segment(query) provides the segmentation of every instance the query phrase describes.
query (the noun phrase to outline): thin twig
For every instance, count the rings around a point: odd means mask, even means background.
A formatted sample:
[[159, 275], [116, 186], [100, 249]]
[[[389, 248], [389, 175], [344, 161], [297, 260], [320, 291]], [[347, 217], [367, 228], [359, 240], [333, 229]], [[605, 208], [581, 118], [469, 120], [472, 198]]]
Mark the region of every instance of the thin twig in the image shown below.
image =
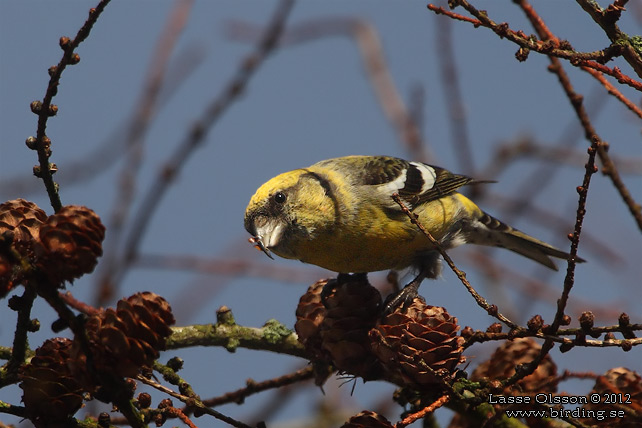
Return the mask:
[[162, 364], [157, 361], [153, 363], [152, 369], [156, 371], [162, 375], [164, 380], [178, 387], [181, 394], [191, 398], [200, 399], [193, 389], [191, 385], [184, 379], [179, 375], [175, 369], [167, 365]]
[[[602, 73], [592, 68], [591, 68], [582, 65], [582, 69], [590, 74], [596, 79], [607, 89], [608, 93], [612, 95], [626, 106], [626, 107], [640, 118], [642, 119], [642, 109], [626, 97], [614, 86], [604, 77]], [[640, 89], [642, 91], [642, 83]]]
[[625, 8], [621, 7], [612, 7], [615, 5], [610, 5], [606, 10], [602, 10], [597, 2], [590, 0], [575, 0], [593, 19], [604, 31], [613, 44], [618, 43], [622, 46], [622, 55], [629, 64], [635, 71], [638, 76], [642, 78], [642, 54], [635, 49], [631, 43], [631, 39], [628, 35], [621, 31], [617, 24], [621, 11]]
[[141, 375], [138, 375], [137, 379], [142, 382], [154, 388], [179, 400], [191, 407], [196, 407], [202, 412], [238, 428], [251, 428], [250, 426], [243, 423], [205, 406], [200, 400], [180, 394], [165, 386]]
[[564, 316], [564, 311], [572, 288], [574, 284], [575, 268], [577, 261], [577, 252], [584, 219], [586, 212], [586, 204], [591, 177], [598, 169], [595, 163], [595, 159], [597, 148], [601, 143], [598, 136], [595, 134], [592, 146], [588, 150], [589, 157], [586, 166], [586, 171], [581, 185], [577, 189], [579, 194], [579, 198], [575, 225], [573, 234], [569, 237], [571, 241], [571, 248], [569, 253], [568, 266], [566, 276], [564, 280], [564, 286], [562, 294], [558, 301], [557, 310], [551, 327], [551, 331], [555, 332], [561, 324]]
[[31, 313], [35, 299], [37, 294], [34, 286], [27, 284], [23, 295], [19, 297], [14, 297], [15, 301], [19, 301], [17, 310], [18, 314], [16, 328], [14, 333], [13, 346], [11, 356], [7, 366], [8, 371], [16, 375], [18, 368], [24, 363], [28, 348], [28, 335], [31, 323]]
[[453, 19], [471, 23], [476, 27], [483, 26], [482, 22], [478, 19], [474, 19], [463, 15], [452, 12], [442, 7], [431, 4], [427, 4], [427, 8], [437, 14], [442, 14], [447, 16]]
[[60, 299], [66, 303], [70, 307], [86, 315], [93, 315], [97, 314], [101, 312], [101, 310], [81, 301], [77, 299], [72, 295], [70, 291], [64, 292], [66, 293], [60, 292], [59, 295]]
[[[642, 331], [642, 323], [637, 323], [635, 324], [631, 324], [624, 327], [620, 325], [600, 326], [592, 327], [589, 329], [584, 329], [580, 327], [566, 328], [560, 328], [554, 333], [559, 336], [574, 336], [584, 334], [591, 336], [599, 337], [601, 335], [607, 333], [622, 333], [632, 331]], [[487, 333], [489, 338], [488, 340], [496, 340], [500, 337], [501, 333]], [[615, 339], [611, 340], [606, 340], [605, 342], [615, 341]], [[538, 337], [545, 338], [545, 336], [535, 336]], [[592, 344], [598, 345], [597, 341]], [[515, 333], [506, 333], [510, 335]], [[526, 336], [518, 336], [521, 337], [528, 337]]]
[[[602, 62], [606, 62], [619, 54], [622, 49], [617, 45], [611, 45], [604, 49], [592, 52], [578, 52], [571, 48], [567, 42], [563, 43], [543, 40], [537, 40], [521, 31], [512, 30], [507, 23], [497, 23], [490, 19], [486, 13], [478, 10], [466, 0], [457, 0], [456, 4], [465, 8], [477, 20], [465, 20], [472, 23], [476, 27], [482, 26], [490, 29], [502, 38], [505, 38], [523, 48], [543, 54], [570, 60], [597, 60]], [[437, 13], [446, 15], [456, 19], [462, 20], [461, 15], [457, 15], [429, 3], [428, 8]]]
[[418, 420], [423, 418], [432, 413], [439, 408], [446, 404], [450, 399], [450, 395], [445, 394], [441, 396], [431, 404], [427, 406], [421, 410], [408, 416], [401, 421], [395, 424], [395, 428], [404, 428]]
[[589, 68], [594, 69], [602, 73], [615, 77], [619, 83], [625, 84], [639, 91], [642, 91], [642, 82], [637, 81], [626, 75], [617, 67], [611, 68], [599, 63], [595, 61], [585, 60], [579, 60], [575, 61], [572, 61], [573, 64], [582, 68]]
[[162, 409], [166, 413], [168, 417], [174, 417], [179, 419], [189, 427], [187, 428], [198, 428], [189, 418], [183, 411], [184, 410], [174, 407], [170, 407]]
[[57, 185], [53, 180], [52, 169], [49, 164], [49, 159], [51, 155], [51, 141], [46, 134], [46, 130], [48, 118], [56, 113], [58, 107], [51, 104], [53, 97], [57, 94], [61, 75], [68, 65], [78, 63], [79, 57], [73, 51], [88, 37], [93, 26], [110, 0], [101, 0], [97, 6], [89, 10], [89, 18], [79, 30], [74, 39], [61, 38], [60, 43], [64, 53], [58, 64], [50, 69], [50, 78], [45, 95], [41, 103], [39, 101], [37, 134], [35, 144], [37, 150], [40, 170], [39, 175], [44, 183], [52, 206], [55, 212], [59, 211], [62, 207]]
[[314, 378], [315, 375], [313, 366], [309, 366], [288, 374], [260, 382], [256, 382], [250, 379], [246, 382], [248, 386], [224, 394], [218, 397], [211, 398], [203, 401], [206, 406], [213, 407], [229, 403], [235, 403], [239, 404], [243, 403], [246, 398], [254, 394], [268, 390], [282, 387]]
[[[573, 333], [581, 338], [578, 340], [560, 336], [559, 330], [554, 335], [541, 332], [531, 332], [525, 329], [517, 331], [495, 333], [478, 330], [474, 332], [466, 341], [464, 348], [470, 347], [473, 343], [502, 340], [512, 340], [516, 338], [531, 337], [542, 339], [548, 342], [564, 345], [569, 349], [577, 346], [581, 347], [608, 348], [616, 347], [627, 351], [632, 349], [633, 347], [642, 345], [642, 338], [629, 339], [596, 340], [590, 339], [586, 339], [584, 334], [576, 329], [572, 329]], [[532, 373], [528, 372], [514, 381], [510, 380], [509, 385]]]
[[[628, 42], [628, 37], [617, 28], [617, 36], [611, 37], [612, 45], [604, 49], [593, 52], [579, 52], [567, 47], [569, 43], [554, 37], [545, 37], [541, 34], [542, 41], [535, 40], [521, 31], [512, 30], [506, 23], [497, 24], [488, 17], [486, 13], [478, 10], [465, 0], [459, 0], [455, 3], [461, 6], [478, 19], [461, 19], [466, 17], [448, 11], [429, 3], [428, 8], [436, 13], [446, 15], [454, 19], [463, 20], [471, 23], [476, 27], [482, 26], [491, 29], [498, 35], [515, 43], [525, 50], [538, 52], [545, 55], [569, 60], [574, 65], [594, 68], [606, 74], [614, 76], [620, 83], [624, 83], [638, 90], [642, 90], [642, 84], [625, 75], [616, 67], [612, 69], [602, 64], [614, 57], [622, 54], [642, 78], [642, 61], [639, 55]], [[580, 3], [589, 4], [589, 0], [576, 0]], [[627, 40], [627, 43], [619, 43], [623, 40]], [[543, 24], [543, 20], [539, 19], [540, 23]], [[593, 12], [592, 16], [598, 16]]]

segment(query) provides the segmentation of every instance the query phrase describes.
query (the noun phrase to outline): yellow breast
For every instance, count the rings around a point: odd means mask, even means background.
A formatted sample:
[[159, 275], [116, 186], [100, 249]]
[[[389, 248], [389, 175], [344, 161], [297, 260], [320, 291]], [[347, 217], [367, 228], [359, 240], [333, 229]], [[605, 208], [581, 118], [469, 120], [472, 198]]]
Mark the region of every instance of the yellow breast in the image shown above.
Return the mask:
[[[355, 215], [329, 230], [319, 231], [311, 239], [297, 243], [294, 248], [295, 258], [307, 263], [311, 263], [336, 272], [346, 273], [351, 272], [359, 273], [393, 269], [402, 269], [413, 265], [422, 254], [434, 249], [431, 243], [407, 217], [401, 214], [392, 219], [385, 211], [376, 206], [361, 206]], [[417, 207], [414, 211], [422, 225], [428, 230], [435, 239], [439, 240], [446, 235], [463, 206], [461, 198], [468, 200], [457, 193]]]

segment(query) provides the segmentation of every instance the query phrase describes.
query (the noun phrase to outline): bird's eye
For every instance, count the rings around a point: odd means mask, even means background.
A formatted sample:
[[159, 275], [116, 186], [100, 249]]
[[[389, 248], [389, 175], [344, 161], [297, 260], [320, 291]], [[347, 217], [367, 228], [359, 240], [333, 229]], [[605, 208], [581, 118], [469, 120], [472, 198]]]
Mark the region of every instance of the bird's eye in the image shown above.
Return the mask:
[[274, 201], [279, 204], [281, 204], [285, 202], [286, 200], [286, 195], [282, 192], [277, 192], [274, 196]]

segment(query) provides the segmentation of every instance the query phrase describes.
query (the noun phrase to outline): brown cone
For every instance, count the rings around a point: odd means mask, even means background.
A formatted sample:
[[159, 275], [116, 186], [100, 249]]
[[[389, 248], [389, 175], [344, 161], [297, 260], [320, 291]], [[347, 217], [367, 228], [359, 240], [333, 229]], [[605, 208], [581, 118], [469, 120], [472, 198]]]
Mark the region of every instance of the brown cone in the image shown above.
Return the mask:
[[601, 403], [589, 404], [582, 406], [586, 413], [603, 411], [602, 415], [608, 415], [613, 411], [624, 411], [625, 416], [621, 418], [604, 417], [601, 421], [595, 418], [585, 418], [581, 421], [592, 426], [605, 427], [615, 426], [623, 428], [637, 428], [642, 426], [642, 377], [634, 371], [623, 367], [609, 369], [604, 375], [597, 378], [591, 394], [598, 394]]
[[83, 405], [82, 389], [70, 371], [67, 362], [69, 360], [72, 341], [66, 338], [54, 338], [46, 341], [36, 352], [30, 363], [22, 368], [20, 375], [21, 381], [20, 386], [23, 390], [22, 400], [25, 406], [27, 417], [33, 422], [36, 427], [58, 427], [67, 426], [66, 422]]
[[65, 281], [70, 281], [92, 271], [96, 266], [98, 257], [102, 256], [102, 242], [104, 238], [105, 229], [96, 213], [84, 206], [64, 206], [59, 212], [49, 217], [44, 225], [40, 227], [39, 235], [42, 245], [40, 253], [41, 257], [40, 267], [49, 277], [53, 283], [60, 284]]
[[350, 418], [341, 428], [393, 428], [393, 425], [384, 417], [380, 415], [375, 412], [369, 411], [363, 411], [358, 414]]
[[12, 231], [14, 235], [14, 242], [38, 240], [39, 227], [46, 221], [47, 217], [46, 213], [35, 204], [23, 199], [16, 199], [0, 204], [0, 234], [6, 231]]
[[464, 362], [463, 349], [464, 338], [457, 335], [459, 326], [455, 317], [450, 316], [444, 308], [427, 305], [422, 297], [417, 297], [408, 308], [401, 307], [391, 314], [387, 315], [370, 333], [372, 349], [386, 370], [388, 379], [402, 386], [424, 386], [440, 384], [442, 379], [433, 372], [447, 378], [455, 369], [457, 365]]
[[301, 297], [296, 310], [296, 317], [295, 330], [298, 336], [299, 342], [303, 344], [308, 352], [316, 358], [325, 359], [329, 358], [323, 350], [321, 346], [321, 336], [320, 329], [326, 313], [325, 307], [321, 301], [321, 293], [324, 287], [329, 280], [326, 279], [318, 281], [310, 286], [305, 294]]
[[333, 280], [332, 288], [325, 302], [326, 310], [325, 316], [321, 324], [321, 332], [322, 348], [326, 351], [335, 367], [343, 372], [358, 376], [368, 380], [379, 377], [381, 369], [375, 357], [370, 350], [368, 332], [375, 324], [380, 315], [382, 301], [380, 293], [368, 283], [367, 278], [357, 275], [350, 276], [342, 275], [339, 280]]
[[[171, 333], [170, 325], [175, 322], [169, 305], [161, 296], [148, 292], [143, 292], [119, 301], [115, 310], [110, 308], [90, 317], [86, 324], [86, 328], [93, 364], [94, 371], [120, 377], [135, 377], [143, 367], [149, 366], [159, 357], [159, 351], [165, 349], [165, 340]], [[72, 367], [89, 391], [97, 384], [86, 366], [87, 359], [79, 342], [75, 340], [72, 352]]]
[[33, 203], [22, 199], [15, 199], [0, 204], [0, 234], [3, 238], [4, 243], [0, 245], [0, 297], [4, 297], [12, 288], [21, 283], [24, 278], [19, 258], [10, 254], [12, 250], [16, 250], [19, 254], [30, 262], [34, 260], [34, 247], [39, 243], [39, 228], [47, 218], [46, 213]]
[[[506, 341], [494, 352], [490, 359], [478, 366], [471, 375], [471, 380], [481, 380], [485, 378], [489, 380], [504, 380], [514, 375], [516, 365], [532, 362], [540, 353], [541, 347], [536, 341], [530, 338], [518, 338], [511, 341]], [[524, 392], [557, 392], [557, 367], [548, 353], [534, 372], [517, 382], [518, 387], [507, 387], [503, 394], [519, 394], [520, 390]]]

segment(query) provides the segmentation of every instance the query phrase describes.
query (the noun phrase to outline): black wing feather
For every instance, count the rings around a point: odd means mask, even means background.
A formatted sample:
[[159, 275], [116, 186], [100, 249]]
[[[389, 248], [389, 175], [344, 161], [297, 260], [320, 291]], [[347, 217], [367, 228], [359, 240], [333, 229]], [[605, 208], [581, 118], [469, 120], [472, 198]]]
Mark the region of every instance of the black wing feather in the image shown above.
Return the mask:
[[[338, 158], [320, 162], [320, 166], [335, 167], [342, 164], [342, 170], [349, 171], [346, 175], [355, 183], [376, 186], [385, 185], [396, 180], [405, 173], [405, 179], [402, 186], [396, 190], [402, 198], [414, 206], [437, 199], [451, 194], [461, 187], [476, 180], [463, 175], [454, 174], [442, 168], [432, 165], [406, 161], [398, 158], [383, 156], [356, 156], [352, 157]], [[433, 183], [431, 187], [423, 191], [427, 182]]]
[[436, 177], [434, 185], [428, 190], [418, 195], [418, 203], [423, 203], [438, 199], [451, 194], [461, 187], [474, 181], [472, 178], [462, 175], [454, 174], [442, 168], [431, 166], [430, 167], [434, 169], [437, 176]]

